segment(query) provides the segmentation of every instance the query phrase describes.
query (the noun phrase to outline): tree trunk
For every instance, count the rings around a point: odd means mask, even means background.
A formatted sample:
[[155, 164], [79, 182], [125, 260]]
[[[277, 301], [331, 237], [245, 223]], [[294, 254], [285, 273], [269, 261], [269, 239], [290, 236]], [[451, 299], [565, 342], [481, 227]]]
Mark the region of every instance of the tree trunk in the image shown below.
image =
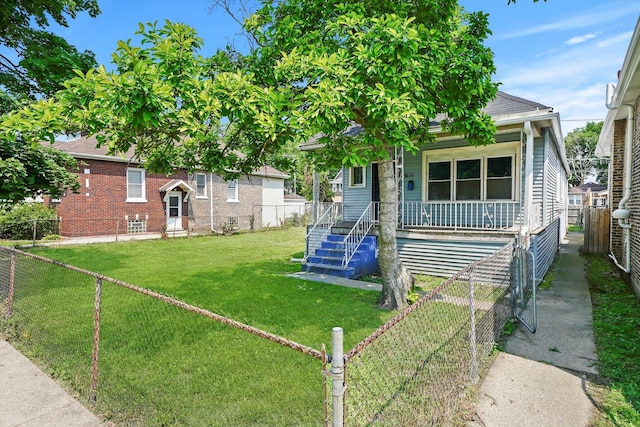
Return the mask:
[[378, 161], [378, 168], [380, 191], [379, 236], [379, 255], [378, 260], [383, 286], [380, 306], [389, 309], [398, 309], [406, 306], [408, 293], [413, 285], [413, 276], [404, 266], [398, 256], [397, 243], [397, 221], [398, 203], [393, 155], [390, 155], [388, 160]]

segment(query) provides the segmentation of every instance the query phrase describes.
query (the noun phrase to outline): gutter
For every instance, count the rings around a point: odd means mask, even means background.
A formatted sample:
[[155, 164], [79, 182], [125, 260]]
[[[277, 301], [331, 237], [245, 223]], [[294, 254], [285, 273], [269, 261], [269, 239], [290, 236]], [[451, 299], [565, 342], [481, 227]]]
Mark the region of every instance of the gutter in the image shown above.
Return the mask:
[[213, 210], [214, 206], [213, 199], [213, 173], [210, 173], [209, 191], [210, 195], [209, 194], [210, 204], [210, 228], [211, 232], [214, 232], [214, 214]]
[[623, 267], [617, 259], [610, 245], [610, 252], [609, 256], [617, 266], [619, 268], [626, 273], [630, 273], [630, 230], [632, 226], [629, 220], [631, 212], [626, 205], [631, 197], [631, 191], [632, 169], [633, 164], [632, 151], [635, 111], [634, 106], [630, 104], [612, 104], [613, 92], [614, 86], [611, 84], [607, 86], [607, 99], [605, 105], [609, 110], [615, 110], [622, 107], [627, 108], [627, 114], [624, 144], [624, 164], [623, 183], [624, 191], [622, 199], [619, 202], [618, 209], [612, 212], [612, 217], [618, 220], [618, 224], [623, 230], [623, 239], [625, 259]]

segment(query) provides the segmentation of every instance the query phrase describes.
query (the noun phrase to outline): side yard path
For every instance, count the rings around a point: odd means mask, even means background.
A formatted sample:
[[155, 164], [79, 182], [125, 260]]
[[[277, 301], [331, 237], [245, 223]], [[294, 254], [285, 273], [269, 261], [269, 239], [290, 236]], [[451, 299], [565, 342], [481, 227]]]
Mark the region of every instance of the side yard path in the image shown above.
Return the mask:
[[505, 344], [506, 353], [500, 353], [487, 375], [481, 387], [476, 412], [476, 420], [468, 426], [489, 426], [496, 427], [517, 425], [522, 427], [583, 426], [590, 426], [596, 409], [587, 390], [587, 375], [597, 374], [596, 366], [597, 358], [592, 325], [592, 310], [587, 279], [585, 273], [585, 262], [578, 251], [582, 245], [582, 234], [569, 233], [555, 262], [554, 273], [549, 289], [538, 289], [538, 326], [536, 334], [531, 334], [521, 324]]

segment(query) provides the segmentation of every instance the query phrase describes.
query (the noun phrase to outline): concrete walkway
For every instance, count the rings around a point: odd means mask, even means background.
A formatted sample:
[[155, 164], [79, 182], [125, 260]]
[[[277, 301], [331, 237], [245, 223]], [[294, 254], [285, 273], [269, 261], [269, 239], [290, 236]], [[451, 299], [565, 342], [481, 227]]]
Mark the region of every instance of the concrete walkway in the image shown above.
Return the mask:
[[0, 427], [34, 427], [101, 426], [99, 419], [64, 391], [60, 386], [4, 340], [0, 340]]
[[592, 323], [592, 309], [584, 267], [584, 260], [579, 253], [583, 238], [582, 234], [569, 233], [552, 267], [554, 275], [550, 287], [545, 290], [538, 289], [538, 326], [536, 334], [531, 334], [521, 324], [516, 332], [506, 343], [506, 352], [499, 355], [488, 373], [481, 387], [479, 401], [476, 407], [476, 420], [468, 426], [510, 427], [515, 426], [524, 427], [589, 426], [595, 409], [587, 392], [586, 375], [596, 373], [596, 356]]

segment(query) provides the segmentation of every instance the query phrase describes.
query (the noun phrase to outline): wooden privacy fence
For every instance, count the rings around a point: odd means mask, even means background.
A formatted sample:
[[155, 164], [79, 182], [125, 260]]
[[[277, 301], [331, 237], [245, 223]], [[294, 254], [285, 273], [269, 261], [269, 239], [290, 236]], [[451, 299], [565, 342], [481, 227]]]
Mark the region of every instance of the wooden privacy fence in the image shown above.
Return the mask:
[[586, 207], [584, 210], [584, 252], [592, 254], [605, 254], [608, 252], [609, 244], [610, 215], [610, 210], [606, 208]]

